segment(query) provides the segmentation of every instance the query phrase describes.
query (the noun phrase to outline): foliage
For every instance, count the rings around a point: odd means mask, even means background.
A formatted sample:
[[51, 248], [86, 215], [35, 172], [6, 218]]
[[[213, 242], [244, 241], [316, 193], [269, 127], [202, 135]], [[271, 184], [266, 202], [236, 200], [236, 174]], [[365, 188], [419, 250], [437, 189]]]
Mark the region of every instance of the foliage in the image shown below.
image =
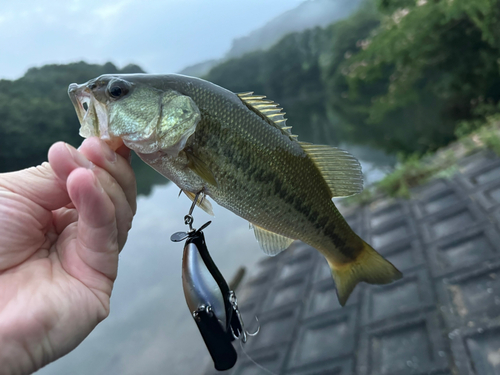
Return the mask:
[[410, 190], [411, 188], [425, 183], [429, 178], [440, 170], [440, 166], [424, 163], [418, 155], [412, 155], [405, 160], [394, 172], [388, 175], [378, 183], [378, 190], [390, 196], [397, 197], [403, 197], [408, 198], [410, 195]]
[[464, 130], [467, 134], [461, 135], [459, 140], [436, 152], [422, 156], [415, 154], [406, 157], [400, 155], [401, 162], [395, 169], [382, 180], [367, 188], [361, 193], [348, 198], [341, 202], [345, 205], [365, 205], [370, 203], [380, 196], [384, 196], [406, 198], [410, 198], [410, 189], [423, 184], [432, 179], [439, 178], [450, 178], [458, 172], [457, 160], [465, 156], [486, 148], [491, 150], [500, 156], [500, 113], [489, 117], [479, 125], [475, 122], [476, 129], [472, 131]]
[[[358, 131], [368, 132], [370, 136], [366, 143], [376, 144], [390, 151], [399, 150], [407, 154], [433, 150], [453, 140], [455, 127], [458, 121], [477, 117], [475, 107], [482, 103], [497, 104], [500, 99], [499, 55], [500, 51], [500, 2], [496, 0], [471, 1], [467, 0], [422, 0], [414, 1], [392, 0], [378, 0], [378, 6], [382, 13], [380, 26], [374, 29], [369, 36], [358, 43], [359, 49], [346, 59], [340, 70], [344, 77], [334, 76], [328, 89], [334, 108]], [[352, 111], [357, 111], [358, 119], [351, 115]], [[345, 89], [347, 85], [347, 90], [339, 94], [339, 88]], [[356, 134], [350, 138], [360, 137]]]
[[481, 129], [479, 133], [479, 136], [482, 141], [487, 147], [493, 151], [499, 156], [500, 156], [500, 135], [498, 131], [494, 132], [490, 132], [485, 129]]
[[498, 113], [493, 115], [487, 116], [485, 120], [465, 121], [461, 123], [456, 132], [462, 143], [468, 150], [469, 152], [473, 152], [479, 148], [487, 147], [499, 156], [500, 156], [500, 113]]
[[360, 194], [350, 197], [343, 203], [346, 205], [367, 205], [380, 196], [386, 196], [400, 198], [410, 198], [410, 189], [423, 184], [433, 178], [440, 177], [448, 177], [456, 171], [454, 164], [456, 160], [452, 154], [447, 154], [446, 158], [432, 159], [431, 155], [424, 157], [414, 154], [404, 158], [401, 153], [400, 157], [401, 161], [395, 169], [381, 180], [363, 190]]

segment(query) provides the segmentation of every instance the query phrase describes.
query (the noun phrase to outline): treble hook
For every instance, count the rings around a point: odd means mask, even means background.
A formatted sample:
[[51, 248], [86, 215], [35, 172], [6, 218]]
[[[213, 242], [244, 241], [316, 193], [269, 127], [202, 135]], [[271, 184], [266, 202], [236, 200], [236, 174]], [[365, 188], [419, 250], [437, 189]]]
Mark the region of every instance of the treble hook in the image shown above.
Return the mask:
[[[231, 331], [234, 339], [241, 339], [242, 342], [245, 343], [247, 342], [248, 336], [253, 337], [257, 335], [260, 331], [260, 324], [255, 332], [251, 333], [246, 330], [244, 324], [243, 319], [238, 307], [237, 298], [233, 290], [229, 291], [229, 300], [234, 311], [235, 312], [242, 331], [238, 330], [237, 335], [234, 331], [233, 327], [231, 325]], [[258, 316], [254, 316], [258, 324], [259, 323]]]

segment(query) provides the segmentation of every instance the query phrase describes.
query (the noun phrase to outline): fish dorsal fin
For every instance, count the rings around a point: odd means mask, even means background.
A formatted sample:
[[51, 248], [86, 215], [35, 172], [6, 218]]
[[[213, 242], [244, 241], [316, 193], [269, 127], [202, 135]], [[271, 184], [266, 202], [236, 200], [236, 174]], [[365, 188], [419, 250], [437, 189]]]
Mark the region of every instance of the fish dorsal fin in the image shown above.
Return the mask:
[[285, 112], [282, 112], [282, 108], [276, 103], [262, 95], [256, 95], [253, 92], [237, 93], [237, 95], [243, 102], [246, 106], [268, 121], [268, 123], [280, 130], [285, 135], [289, 136], [291, 139], [296, 140], [297, 136], [292, 134], [290, 130], [292, 126], [286, 126]]
[[332, 197], [338, 197], [349, 196], [361, 192], [363, 188], [363, 180], [361, 168], [359, 161], [346, 151], [334, 147], [323, 145], [317, 145], [303, 142], [299, 142], [302, 148], [313, 161], [330, 188]]
[[250, 227], [254, 229], [254, 233], [257, 240], [260, 246], [264, 253], [270, 256], [274, 256], [287, 249], [291, 244], [294, 240], [290, 238], [268, 231], [254, 224], [250, 223]]
[[[196, 202], [197, 206], [204, 210], [208, 215], [214, 216], [214, 215], [211, 203], [205, 195], [203, 195], [203, 197]], [[197, 194], [182, 190], [188, 198], [193, 202]]]

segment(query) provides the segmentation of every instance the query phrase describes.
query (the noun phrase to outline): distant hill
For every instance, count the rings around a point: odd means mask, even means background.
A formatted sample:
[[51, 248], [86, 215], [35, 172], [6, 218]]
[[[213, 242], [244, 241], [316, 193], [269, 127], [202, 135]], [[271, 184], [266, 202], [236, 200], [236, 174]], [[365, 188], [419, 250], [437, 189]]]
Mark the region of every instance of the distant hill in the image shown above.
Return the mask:
[[[138, 65], [128, 65], [121, 69], [110, 63], [101, 65], [78, 62], [64, 65], [48, 65], [29, 69], [24, 76], [16, 80], [0, 80], [0, 173], [16, 170], [40, 164], [47, 159], [47, 151], [52, 144], [58, 141], [65, 141], [77, 147], [81, 144], [82, 140], [78, 132], [80, 125], [73, 106], [67, 94], [68, 85], [73, 82], [80, 83], [104, 74], [145, 73]], [[132, 163], [137, 176], [138, 192], [142, 194], [148, 194], [153, 184], [166, 182], [165, 178], [155, 172], [147, 165], [134, 158]]]
[[[498, 68], [498, 57], [500, 53], [500, 0], [484, 2], [453, 2], [453, 8], [440, 1], [388, 0], [367, 0], [350, 16], [324, 27], [317, 27], [298, 32], [289, 33], [268, 49], [247, 53], [240, 57], [229, 59], [211, 69], [204, 78], [234, 92], [252, 91], [280, 103], [287, 115], [287, 124], [299, 138], [316, 143], [334, 143], [345, 142], [363, 144], [403, 155], [420, 154], [435, 150], [485, 123], [500, 118], [500, 74]], [[300, 23], [294, 16], [298, 16], [297, 10], [305, 14], [309, 6], [334, 3], [325, 0], [308, 2], [270, 22], [267, 26], [251, 34], [248, 41], [263, 38], [265, 29], [270, 34], [282, 25], [280, 20], [288, 20], [297, 27]], [[398, 11], [403, 4], [408, 7], [405, 11]], [[477, 14], [489, 15], [486, 19]], [[266, 28], [273, 23], [276, 28]]]
[[225, 57], [227, 59], [239, 57], [250, 52], [267, 49], [276, 43], [284, 36], [292, 32], [299, 32], [311, 28], [318, 27], [324, 27], [341, 19], [346, 18], [356, 10], [361, 2], [361, 0], [309, 0], [302, 3], [295, 8], [286, 12], [270, 21], [262, 27], [250, 33], [250, 35], [240, 38], [234, 40], [231, 48]]
[[247, 36], [235, 39], [232, 44], [231, 48], [222, 59], [209, 60], [187, 67], [178, 73], [182, 74], [200, 77], [204, 76], [214, 67], [227, 60], [240, 57], [247, 53], [262, 50], [266, 50], [275, 44], [286, 35], [293, 32], [299, 32], [316, 27], [324, 27], [341, 19], [347, 18], [357, 9], [363, 0], [307, 0], [295, 8], [288, 11], [273, 19], [260, 28], [252, 32]]
[[190, 76], [198, 77], [202, 77], [206, 75], [213, 67], [223, 62], [223, 59], [212, 59], [206, 61], [189, 66], [185, 68], [181, 71], [178, 73]]

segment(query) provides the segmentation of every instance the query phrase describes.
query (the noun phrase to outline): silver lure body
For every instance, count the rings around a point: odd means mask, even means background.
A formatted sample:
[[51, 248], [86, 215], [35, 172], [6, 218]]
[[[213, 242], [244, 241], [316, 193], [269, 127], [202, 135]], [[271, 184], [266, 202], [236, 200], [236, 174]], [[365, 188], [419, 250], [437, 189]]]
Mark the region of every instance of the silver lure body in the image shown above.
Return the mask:
[[206, 266], [195, 243], [189, 241], [184, 248], [182, 263], [182, 277], [184, 294], [189, 310], [193, 313], [197, 311], [201, 308], [210, 306], [215, 315], [219, 320], [224, 330], [226, 329], [226, 314], [224, 300], [222, 293], [216, 281]]

